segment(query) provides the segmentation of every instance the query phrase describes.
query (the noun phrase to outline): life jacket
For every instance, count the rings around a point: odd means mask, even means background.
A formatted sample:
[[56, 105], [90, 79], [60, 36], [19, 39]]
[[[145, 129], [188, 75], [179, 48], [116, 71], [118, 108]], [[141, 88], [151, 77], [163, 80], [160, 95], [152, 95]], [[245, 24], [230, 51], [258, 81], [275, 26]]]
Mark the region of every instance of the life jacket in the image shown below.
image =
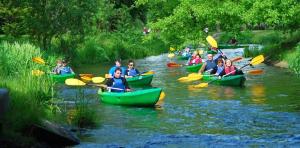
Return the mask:
[[137, 69], [132, 68], [134, 69], [128, 69], [127, 75], [130, 76], [136, 76], [138, 74], [136, 70]]
[[215, 68], [217, 66], [215, 62], [214, 61], [214, 60], [211, 61], [207, 60], [206, 63], [205, 71]]
[[223, 66], [219, 67], [221, 66], [217, 66], [217, 69], [216, 74], [219, 75], [224, 69], [224, 67]]
[[[236, 71], [235, 71], [235, 67], [233, 66], [229, 66], [231, 67], [225, 67], [225, 74], [231, 73], [229, 74], [234, 75]], [[232, 72], [233, 70], [234, 72]]]
[[123, 81], [122, 78], [115, 78], [114, 76], [113, 81], [114, 81], [112, 87], [122, 89], [124, 90], [120, 90], [112, 89], [113, 92], [125, 92], [125, 86]]
[[72, 72], [70, 67], [66, 66], [67, 67], [63, 67], [61, 70], [60, 68], [60, 74], [62, 75], [67, 74], [71, 74], [71, 72]]

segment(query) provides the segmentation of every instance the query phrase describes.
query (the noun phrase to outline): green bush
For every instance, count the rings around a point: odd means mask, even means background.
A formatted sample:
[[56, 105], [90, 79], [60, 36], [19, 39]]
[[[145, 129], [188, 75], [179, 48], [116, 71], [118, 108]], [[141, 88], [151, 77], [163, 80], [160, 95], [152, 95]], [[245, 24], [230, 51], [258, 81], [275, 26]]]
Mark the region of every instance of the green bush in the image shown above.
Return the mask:
[[292, 52], [287, 54], [284, 59], [288, 62], [289, 68], [297, 74], [300, 75], [300, 43], [298, 43], [298, 44], [295, 51]]
[[149, 40], [143, 40], [143, 36], [140, 30], [136, 30], [132, 29], [134, 30], [124, 32], [104, 33], [100, 33], [94, 36], [90, 36], [81, 44], [79, 46], [76, 50], [76, 60], [78, 63], [97, 63], [105, 61], [112, 61], [119, 58], [124, 59], [135, 59], [153, 55], [157, 55], [167, 51], [168, 47], [163, 41], [156, 37]]

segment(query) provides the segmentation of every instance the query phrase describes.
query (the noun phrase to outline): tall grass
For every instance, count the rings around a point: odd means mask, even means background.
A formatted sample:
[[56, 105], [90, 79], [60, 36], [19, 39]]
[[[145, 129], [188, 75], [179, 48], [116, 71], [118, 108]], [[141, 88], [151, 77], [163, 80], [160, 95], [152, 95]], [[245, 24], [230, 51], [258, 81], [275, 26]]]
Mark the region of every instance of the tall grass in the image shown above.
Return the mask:
[[68, 120], [69, 124], [74, 125], [80, 128], [93, 127], [95, 127], [96, 126], [98, 117], [97, 117], [95, 108], [91, 107], [91, 100], [86, 98], [85, 99], [84, 89], [78, 89], [78, 93], [77, 91], [75, 102], [76, 104], [74, 109], [70, 109], [68, 112], [67, 117], [67, 122]]
[[300, 43], [298, 43], [298, 44], [295, 51], [289, 53], [285, 55], [284, 59], [288, 62], [289, 68], [297, 74], [300, 75]]
[[28, 43], [21, 44], [17, 43], [2, 42], [0, 45], [0, 87], [8, 88], [10, 92], [10, 107], [3, 124], [5, 127], [4, 129], [15, 131], [19, 131], [30, 125], [30, 124], [37, 123], [43, 118], [44, 119], [48, 117], [48, 113], [49, 105], [48, 103], [51, 98], [51, 84], [47, 76], [35, 77], [31, 75], [31, 70], [35, 69], [46, 70], [48, 69], [31, 61], [32, 57], [38, 56], [42, 56], [42, 54], [38, 48]]

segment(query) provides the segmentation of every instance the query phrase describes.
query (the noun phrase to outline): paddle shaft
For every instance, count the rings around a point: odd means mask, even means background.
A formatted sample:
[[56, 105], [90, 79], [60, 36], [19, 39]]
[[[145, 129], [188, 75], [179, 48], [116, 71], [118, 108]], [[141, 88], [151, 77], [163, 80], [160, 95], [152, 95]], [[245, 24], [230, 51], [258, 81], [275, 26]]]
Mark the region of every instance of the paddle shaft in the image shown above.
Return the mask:
[[92, 86], [96, 86], [109, 89], [118, 90], [124, 90], [126, 89], [122, 89], [113, 87], [108, 87], [104, 85], [100, 85], [90, 84], [86, 84]]

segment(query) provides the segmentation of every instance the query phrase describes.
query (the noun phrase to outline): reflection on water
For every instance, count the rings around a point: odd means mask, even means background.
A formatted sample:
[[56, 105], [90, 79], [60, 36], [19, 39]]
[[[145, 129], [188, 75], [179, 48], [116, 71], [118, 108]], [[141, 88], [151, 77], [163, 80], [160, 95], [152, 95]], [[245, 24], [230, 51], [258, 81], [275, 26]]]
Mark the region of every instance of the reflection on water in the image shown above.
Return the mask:
[[[168, 61], [167, 55], [149, 57], [145, 59], [136, 60], [137, 67], [140, 71], [155, 70], [155, 75], [152, 84], [153, 87], [162, 87], [167, 96], [162, 102], [158, 102], [156, 108], [146, 108], [128, 107], [104, 104], [99, 101], [96, 88], [86, 88], [85, 93], [91, 102], [96, 105], [90, 107], [96, 107], [100, 125], [96, 128], [87, 130], [79, 135], [82, 141], [82, 143], [76, 147], [209, 147], [213, 145], [229, 146], [238, 145], [241, 147], [263, 147], [290, 146], [298, 146], [300, 142], [300, 102], [299, 95], [300, 97], [300, 79], [285, 70], [266, 66], [262, 64], [255, 67], [260, 69], [263, 68], [265, 72], [261, 75], [254, 76], [246, 74], [246, 80], [245, 87], [239, 87], [221, 86], [210, 84], [205, 88], [195, 88], [192, 86], [203, 82], [199, 81], [184, 83], [179, 83], [176, 79], [188, 75], [184, 67], [176, 68], [167, 68], [166, 64]], [[82, 72], [87, 72], [94, 71], [103, 75], [110, 67], [106, 65], [77, 69]], [[68, 100], [74, 98], [74, 88], [61, 88], [60, 95]], [[235, 56], [241, 56], [234, 50], [224, 50], [230, 59]], [[242, 61], [234, 64], [241, 66], [249, 61]], [[185, 61], [174, 61], [180, 64], [185, 63]], [[245, 71], [252, 68], [246, 67]]]
[[251, 100], [255, 103], [260, 104], [264, 104], [266, 100], [265, 93], [265, 89], [264, 85], [260, 84], [256, 84], [251, 86], [250, 85], [251, 94], [252, 92]]

